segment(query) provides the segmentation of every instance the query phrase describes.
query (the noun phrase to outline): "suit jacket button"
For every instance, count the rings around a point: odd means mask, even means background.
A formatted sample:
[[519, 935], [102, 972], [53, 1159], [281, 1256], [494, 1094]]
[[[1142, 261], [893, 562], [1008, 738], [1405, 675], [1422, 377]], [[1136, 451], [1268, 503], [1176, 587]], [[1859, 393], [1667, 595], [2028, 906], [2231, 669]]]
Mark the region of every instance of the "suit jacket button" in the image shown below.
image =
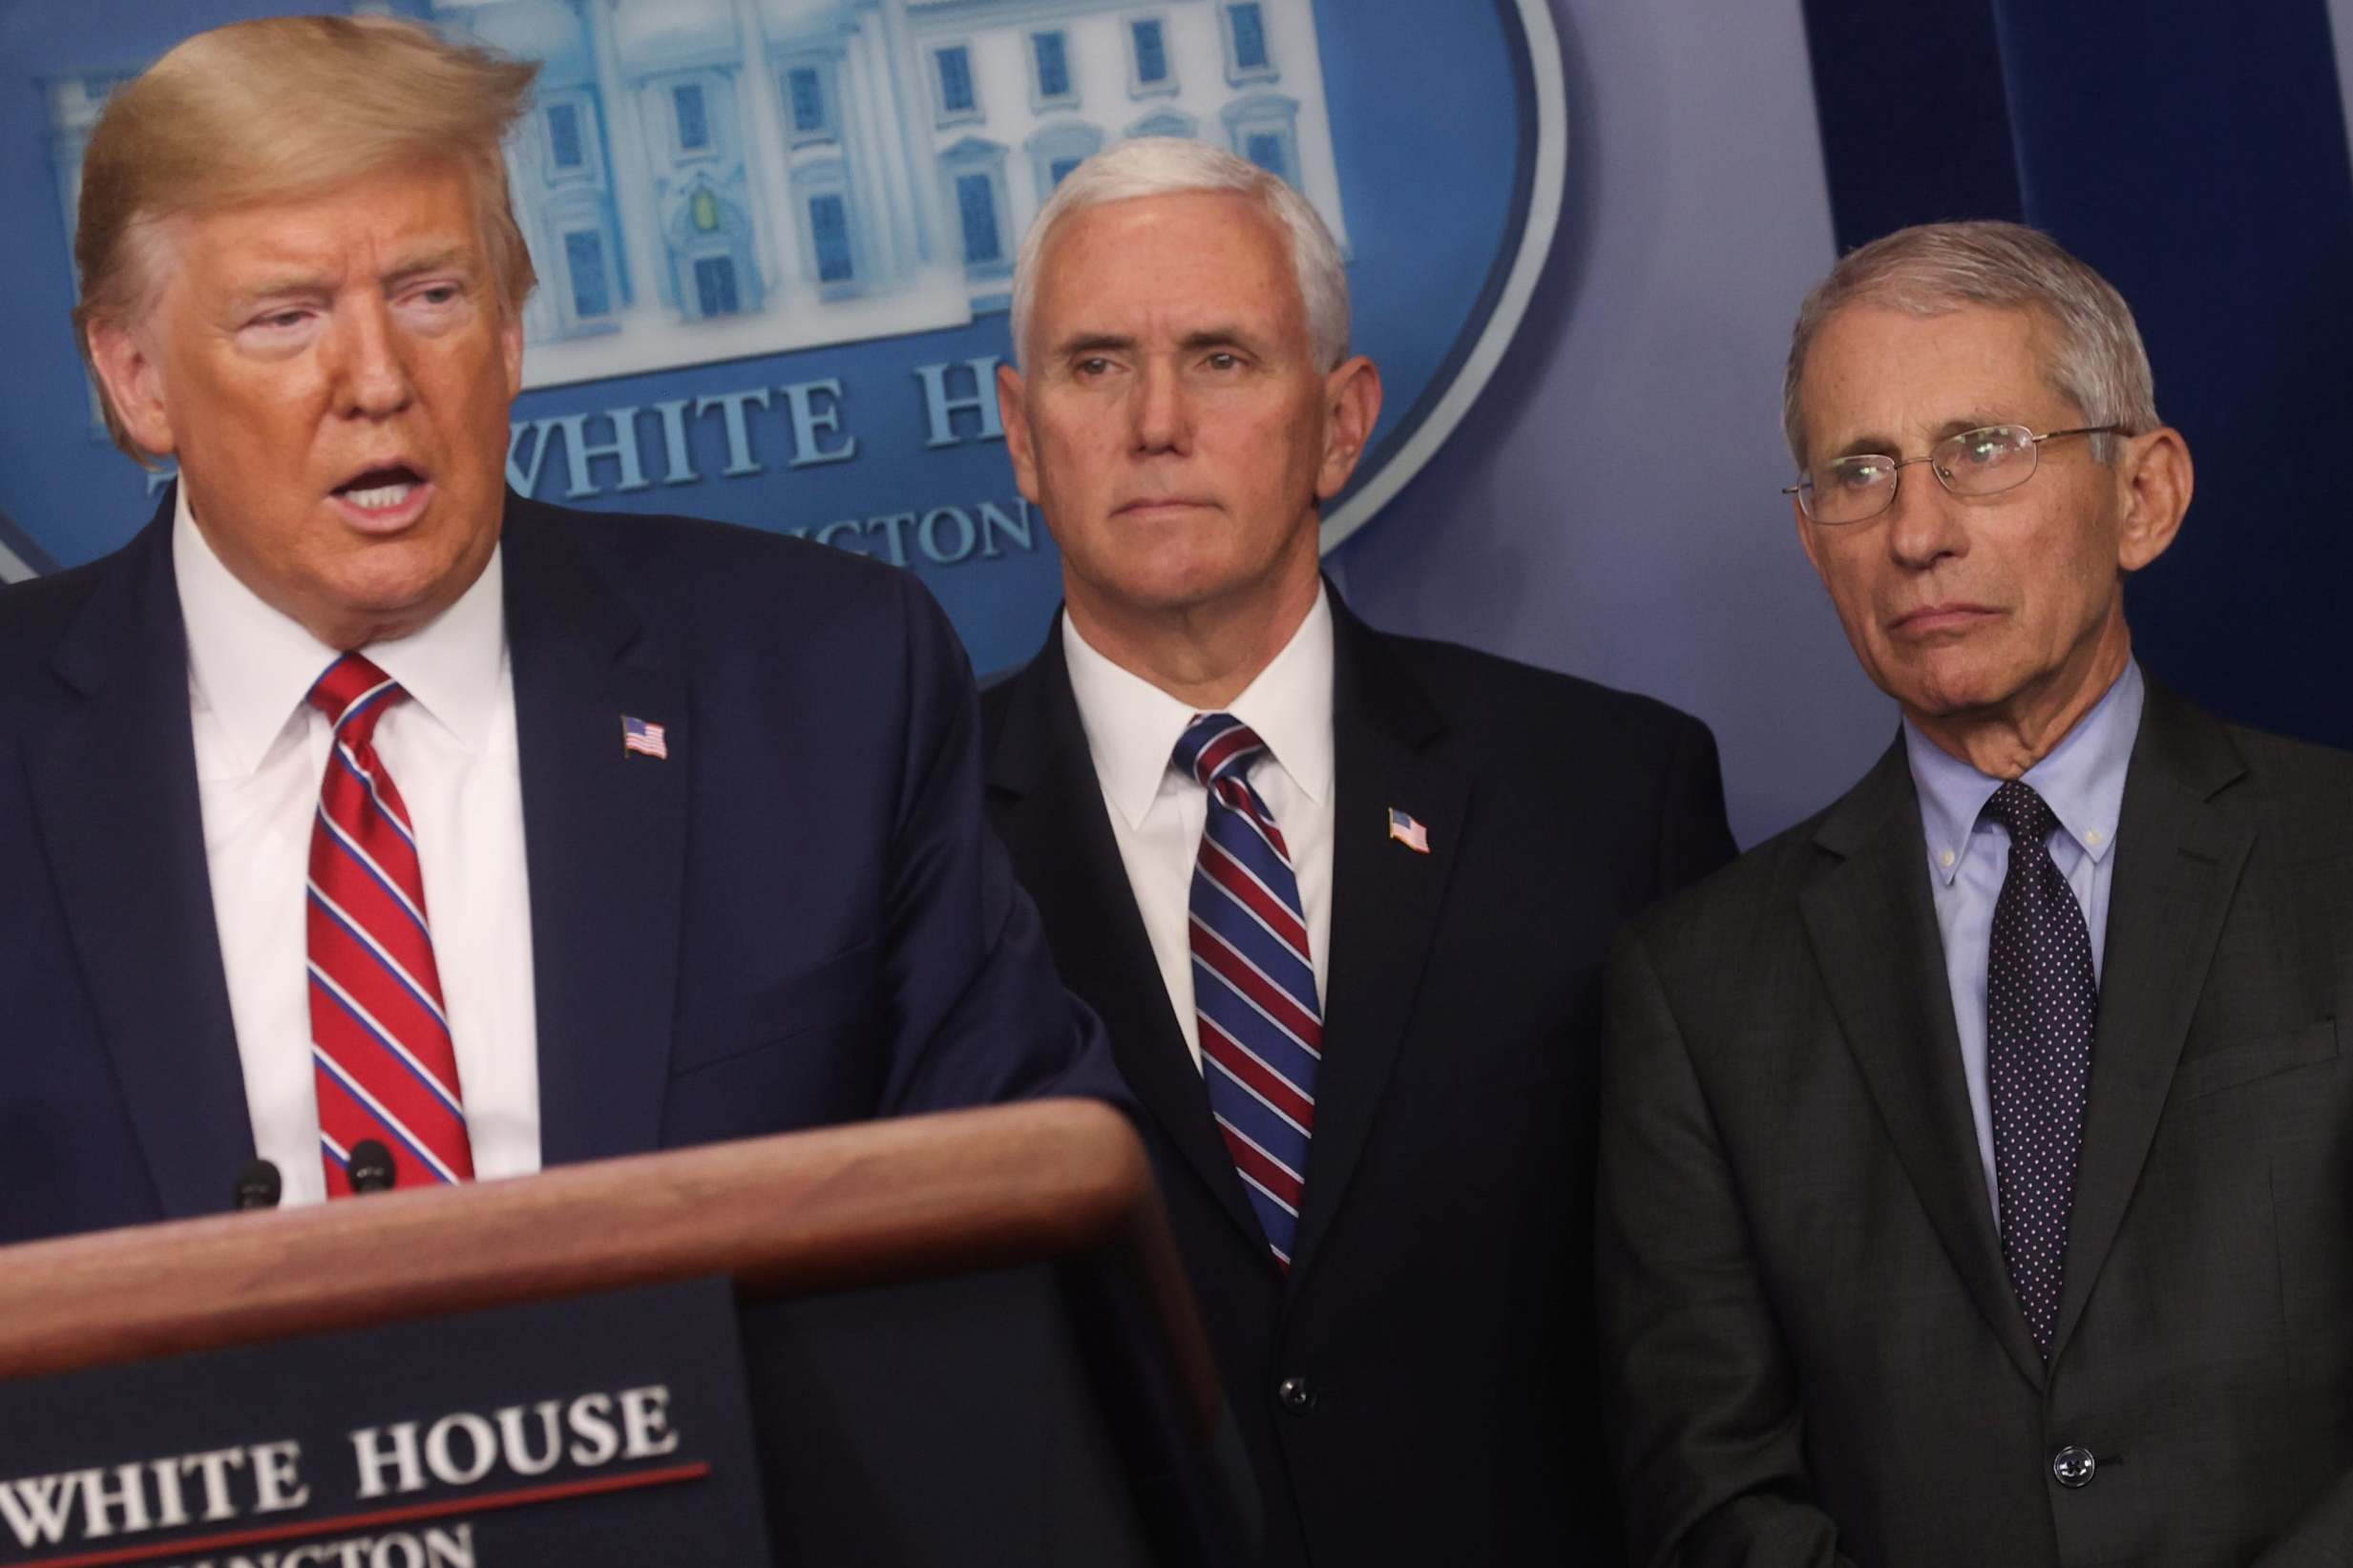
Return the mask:
[[2070, 1489], [2081, 1489], [2090, 1483], [2096, 1472], [2097, 1462], [2093, 1454], [2083, 1447], [2071, 1445], [2061, 1449], [2053, 1455], [2050, 1464], [2052, 1474], [2061, 1486]]
[[1279, 1402], [1292, 1414], [1301, 1416], [1308, 1414], [1314, 1406], [1316, 1398], [1314, 1390], [1306, 1378], [1295, 1375], [1283, 1379], [1276, 1391]]

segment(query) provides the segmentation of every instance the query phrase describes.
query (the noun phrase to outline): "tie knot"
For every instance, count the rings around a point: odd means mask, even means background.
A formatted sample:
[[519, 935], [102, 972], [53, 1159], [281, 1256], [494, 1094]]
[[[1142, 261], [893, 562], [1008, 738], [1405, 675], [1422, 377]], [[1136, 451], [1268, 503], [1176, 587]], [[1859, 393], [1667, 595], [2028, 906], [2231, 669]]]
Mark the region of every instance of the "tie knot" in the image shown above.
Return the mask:
[[1212, 791], [1220, 779], [1242, 777], [1254, 758], [1269, 749], [1252, 730], [1229, 714], [1213, 713], [1196, 717], [1186, 729], [1175, 749], [1173, 763]]
[[2054, 813], [2036, 790], [2020, 781], [2009, 781], [2000, 786], [1986, 804], [1983, 812], [2006, 827], [2014, 845], [2046, 846], [2050, 835], [2060, 825]]
[[379, 717], [405, 694], [402, 688], [361, 654], [350, 651], [341, 656], [316, 681], [306, 697], [309, 703], [331, 720], [338, 738], [356, 745], [368, 742]]

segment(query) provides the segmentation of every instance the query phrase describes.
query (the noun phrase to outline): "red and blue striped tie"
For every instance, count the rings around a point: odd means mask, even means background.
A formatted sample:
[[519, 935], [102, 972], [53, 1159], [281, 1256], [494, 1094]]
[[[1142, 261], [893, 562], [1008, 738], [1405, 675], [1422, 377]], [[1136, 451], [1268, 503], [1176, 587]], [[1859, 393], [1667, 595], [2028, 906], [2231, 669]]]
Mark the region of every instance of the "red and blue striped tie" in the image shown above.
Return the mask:
[[334, 724], [334, 746], [325, 771], [309, 853], [307, 891], [308, 989], [322, 1155], [330, 1198], [349, 1195], [349, 1153], [361, 1140], [375, 1139], [390, 1149], [400, 1188], [473, 1179], [473, 1164], [453, 1051], [431, 936], [413, 824], [371, 741], [377, 721], [406, 692], [361, 655], [347, 652], [319, 679], [307, 700]]
[[1291, 1264], [1313, 1122], [1314, 1092], [1322, 1041], [1319, 1003], [1303, 908], [1288, 847], [1264, 801], [1247, 781], [1249, 766], [1268, 749], [1252, 730], [1227, 714], [1196, 717], [1178, 742], [1173, 762], [1208, 790], [1208, 810], [1191, 886], [1189, 936], [1202, 1061], [1209, 1104], [1278, 1264], [1287, 1270]]

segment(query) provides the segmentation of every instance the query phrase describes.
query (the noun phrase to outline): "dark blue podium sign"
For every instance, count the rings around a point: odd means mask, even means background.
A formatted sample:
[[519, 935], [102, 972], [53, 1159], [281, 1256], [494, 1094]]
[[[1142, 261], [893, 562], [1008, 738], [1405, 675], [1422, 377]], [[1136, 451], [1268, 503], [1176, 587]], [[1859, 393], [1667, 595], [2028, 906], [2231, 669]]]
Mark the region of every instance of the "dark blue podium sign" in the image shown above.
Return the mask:
[[0, 1385], [0, 1564], [8, 1568], [84, 1568], [152, 1563], [173, 1568], [644, 1568], [651, 1563], [751, 1564], [768, 1561], [731, 1287], [717, 1278], [368, 1328]]

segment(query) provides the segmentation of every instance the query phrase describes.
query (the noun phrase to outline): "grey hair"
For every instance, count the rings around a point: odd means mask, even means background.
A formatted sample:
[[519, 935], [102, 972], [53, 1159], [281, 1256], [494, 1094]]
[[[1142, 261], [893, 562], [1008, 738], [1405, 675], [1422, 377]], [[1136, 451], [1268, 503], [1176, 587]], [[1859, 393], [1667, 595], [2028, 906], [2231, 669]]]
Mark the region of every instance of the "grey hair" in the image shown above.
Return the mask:
[[1129, 140], [1094, 155], [1070, 173], [1038, 214], [1019, 245], [1014, 276], [1011, 326], [1017, 363], [1024, 362], [1038, 285], [1040, 261], [1052, 232], [1069, 217], [1095, 206], [1130, 199], [1208, 192], [1230, 192], [1253, 198], [1283, 231], [1305, 312], [1311, 348], [1322, 369], [1332, 370], [1347, 358], [1350, 346], [1350, 293], [1344, 263], [1332, 235], [1313, 206], [1285, 180], [1231, 154], [1191, 139], [1148, 136]]
[[[2043, 232], [2013, 222], [1981, 220], [1916, 225], [1883, 237], [1848, 253], [1805, 299], [1795, 324], [1784, 379], [1782, 408], [1785, 440], [1800, 470], [1807, 463], [1798, 392], [1808, 351], [1832, 314], [1850, 304], [1867, 303], [1928, 317], [1973, 305], [2036, 311], [2053, 333], [2046, 374], [2049, 387], [2074, 406], [2088, 425], [2115, 425], [2135, 435], [2158, 427], [2153, 375], [2144, 345], [2128, 304], [2110, 282]], [[2096, 459], [2112, 464], [2117, 448], [2114, 437], [2090, 438]]]

